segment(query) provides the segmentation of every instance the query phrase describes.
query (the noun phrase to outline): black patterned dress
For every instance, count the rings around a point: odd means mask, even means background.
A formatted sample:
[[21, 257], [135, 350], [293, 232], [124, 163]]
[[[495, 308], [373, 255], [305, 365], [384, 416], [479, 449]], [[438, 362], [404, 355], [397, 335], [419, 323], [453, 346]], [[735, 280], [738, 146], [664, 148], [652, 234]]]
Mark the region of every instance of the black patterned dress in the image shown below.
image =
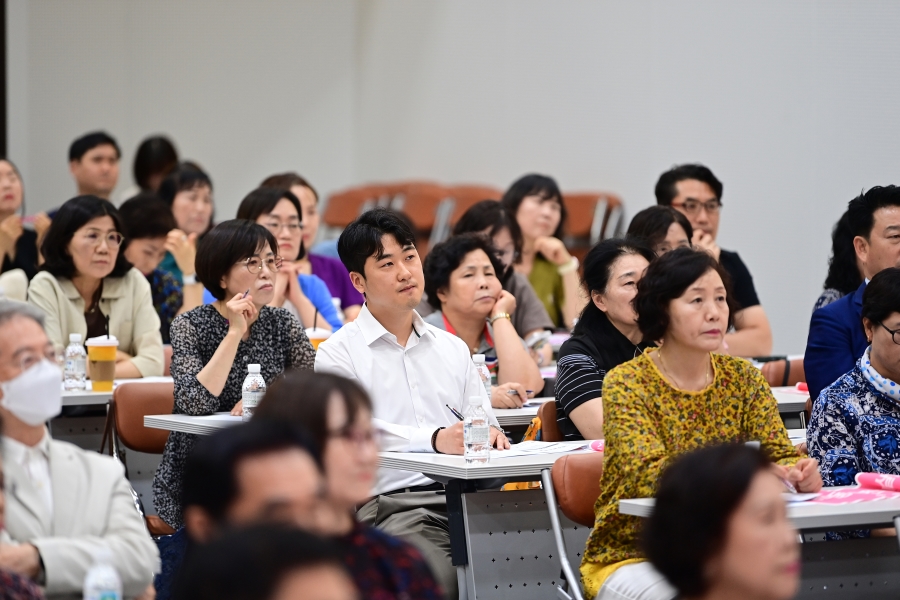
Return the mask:
[[[292, 368], [314, 369], [315, 353], [299, 321], [284, 309], [265, 306], [260, 311], [257, 321], [251, 325], [249, 339], [240, 341], [232, 368], [220, 396], [214, 396], [197, 379], [197, 375], [210, 360], [228, 331], [228, 321], [211, 305], [204, 305], [180, 315], [171, 324], [171, 341], [173, 352], [171, 371], [174, 382], [175, 401], [173, 414], [204, 415], [229, 411], [240, 401], [242, 384], [248, 372], [247, 365], [254, 363], [260, 364], [262, 375], [268, 384], [285, 370]], [[185, 461], [197, 440], [195, 435], [176, 432], [171, 432], [153, 482], [154, 497], [159, 516], [176, 530], [182, 526], [182, 480]]]

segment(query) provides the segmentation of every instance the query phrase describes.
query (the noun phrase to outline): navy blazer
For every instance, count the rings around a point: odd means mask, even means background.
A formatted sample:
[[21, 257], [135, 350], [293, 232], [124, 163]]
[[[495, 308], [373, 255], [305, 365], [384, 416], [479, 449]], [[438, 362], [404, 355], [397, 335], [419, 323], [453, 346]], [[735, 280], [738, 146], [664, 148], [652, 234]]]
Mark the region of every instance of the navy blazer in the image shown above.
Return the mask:
[[855, 292], [817, 310], [813, 313], [810, 323], [807, 346], [804, 358], [804, 369], [811, 398], [817, 399], [820, 392], [846, 373], [850, 371], [869, 345], [864, 330], [861, 319], [862, 297], [867, 284], [865, 280]]

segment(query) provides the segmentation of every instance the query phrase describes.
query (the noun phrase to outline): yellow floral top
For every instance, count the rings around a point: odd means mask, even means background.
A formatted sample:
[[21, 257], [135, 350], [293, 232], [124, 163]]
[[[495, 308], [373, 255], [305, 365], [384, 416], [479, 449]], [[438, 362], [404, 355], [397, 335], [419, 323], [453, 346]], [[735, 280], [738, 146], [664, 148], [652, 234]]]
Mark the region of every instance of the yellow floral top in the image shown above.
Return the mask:
[[594, 598], [607, 577], [619, 566], [644, 559], [639, 544], [640, 518], [618, 513], [618, 499], [654, 497], [662, 471], [670, 460], [681, 454], [712, 443], [734, 441], [758, 441], [773, 461], [783, 465], [793, 465], [799, 458], [789, 439], [778, 412], [777, 403], [760, 371], [746, 360], [725, 355], [712, 354], [714, 375], [712, 384], [702, 391], [692, 392], [676, 389], [666, 381], [648, 354], [656, 349], [647, 349], [644, 354], [609, 371], [603, 384], [605, 450], [604, 469], [600, 483], [601, 493], [595, 505], [596, 520], [582, 560], [581, 571], [586, 598]]

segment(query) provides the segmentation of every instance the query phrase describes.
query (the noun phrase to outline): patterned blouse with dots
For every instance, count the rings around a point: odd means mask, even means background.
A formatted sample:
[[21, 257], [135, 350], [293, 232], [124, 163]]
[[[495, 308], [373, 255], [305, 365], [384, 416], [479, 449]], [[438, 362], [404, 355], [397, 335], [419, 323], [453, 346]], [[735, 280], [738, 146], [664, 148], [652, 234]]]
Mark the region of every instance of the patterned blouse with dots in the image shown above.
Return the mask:
[[[214, 396], [197, 379], [197, 375], [209, 361], [228, 332], [228, 321], [211, 305], [204, 305], [178, 316], [171, 324], [171, 339], [173, 353], [171, 366], [175, 400], [173, 414], [204, 415], [229, 411], [240, 401], [242, 384], [248, 372], [247, 364], [260, 363], [262, 375], [268, 384], [285, 370], [294, 367], [313, 370], [315, 353], [299, 321], [284, 309], [265, 306], [260, 310], [258, 318], [251, 326], [248, 339], [240, 341], [234, 361], [220, 396]], [[185, 462], [197, 439], [195, 435], [173, 432], [169, 437], [153, 482], [154, 497], [159, 516], [168, 524], [177, 530], [182, 524], [181, 484]]]
[[718, 354], [712, 354], [714, 374], [712, 383], [704, 390], [693, 392], [676, 389], [663, 377], [649, 355], [654, 349], [647, 349], [643, 354], [610, 370], [604, 380], [602, 391], [604, 410], [605, 457], [599, 497], [595, 505], [595, 524], [588, 540], [581, 568], [586, 597], [595, 598], [606, 578], [622, 565], [645, 560], [638, 544], [641, 518], [619, 513], [618, 499], [650, 497], [655, 495], [660, 475], [671, 460], [684, 453], [713, 443], [758, 441], [773, 461], [783, 465], [795, 464], [799, 457], [788, 436], [778, 412], [777, 402], [760, 370], [744, 359]]

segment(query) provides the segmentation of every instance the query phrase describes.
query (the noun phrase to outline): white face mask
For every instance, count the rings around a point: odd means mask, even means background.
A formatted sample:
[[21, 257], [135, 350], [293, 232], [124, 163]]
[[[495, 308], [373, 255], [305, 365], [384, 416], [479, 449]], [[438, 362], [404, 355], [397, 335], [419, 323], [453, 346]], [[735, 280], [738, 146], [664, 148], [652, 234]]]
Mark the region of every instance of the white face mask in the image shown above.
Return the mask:
[[3, 396], [0, 400], [0, 405], [26, 424], [33, 426], [38, 426], [59, 415], [62, 407], [62, 376], [59, 367], [47, 359], [42, 360], [13, 379], [0, 383]]

